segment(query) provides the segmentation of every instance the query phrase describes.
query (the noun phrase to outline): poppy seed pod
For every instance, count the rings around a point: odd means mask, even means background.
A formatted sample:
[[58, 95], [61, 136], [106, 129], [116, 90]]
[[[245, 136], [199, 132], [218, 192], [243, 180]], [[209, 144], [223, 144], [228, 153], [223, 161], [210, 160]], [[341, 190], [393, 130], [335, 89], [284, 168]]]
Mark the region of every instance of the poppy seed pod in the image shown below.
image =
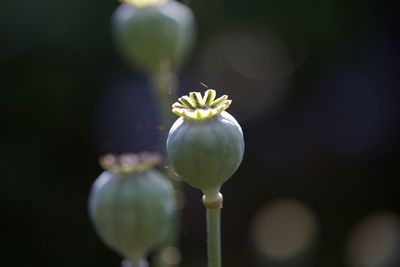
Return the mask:
[[131, 64], [146, 72], [153, 73], [158, 71], [166, 67], [172, 70], [178, 69], [183, 62], [190, 51], [194, 42], [195, 28], [193, 14], [189, 8], [183, 4], [172, 0], [124, 0], [124, 3], [118, 7], [113, 16], [113, 31], [115, 41], [123, 57]]
[[174, 208], [174, 191], [170, 181], [161, 173], [151, 167], [158, 162], [159, 157], [149, 154], [143, 154], [139, 156], [132, 154], [128, 154], [118, 157], [109, 155], [103, 158], [102, 164], [107, 170], [103, 172], [93, 184], [89, 198], [89, 214], [96, 231], [103, 241], [112, 249], [120, 254], [130, 262], [137, 263], [144, 259], [152, 248], [156, 246], [162, 239], [169, 226], [170, 221]]
[[214, 90], [207, 90], [203, 98], [199, 92], [193, 92], [186, 96], [179, 98], [179, 102], [173, 104], [173, 112], [180, 116], [170, 129], [167, 141], [167, 151], [168, 157], [173, 168], [181, 177], [184, 180], [194, 187], [198, 188], [206, 195], [211, 192], [214, 195], [219, 192], [221, 185], [232, 176], [239, 166], [242, 160], [244, 151], [244, 142], [243, 133], [240, 126], [233, 116], [225, 111], [229, 106], [231, 102], [226, 95], [219, 98], [215, 99], [216, 94]]

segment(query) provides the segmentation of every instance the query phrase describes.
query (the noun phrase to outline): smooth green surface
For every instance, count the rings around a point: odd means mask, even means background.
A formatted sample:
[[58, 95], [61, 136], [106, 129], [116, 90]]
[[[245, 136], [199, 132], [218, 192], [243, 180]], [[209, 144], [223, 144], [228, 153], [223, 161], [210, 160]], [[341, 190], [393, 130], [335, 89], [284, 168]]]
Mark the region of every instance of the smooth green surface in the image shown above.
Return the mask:
[[208, 267], [221, 267], [221, 245], [220, 220], [220, 216], [221, 208], [213, 208], [215, 209], [206, 208], [207, 224], [207, 245], [208, 263]]
[[89, 211], [91, 220], [94, 225], [97, 232], [103, 241], [111, 248], [119, 253], [130, 261], [135, 262], [145, 258], [150, 249], [160, 242], [169, 226], [170, 221], [174, 208], [174, 200], [173, 189], [170, 181], [162, 174], [154, 170], [148, 170], [138, 174], [129, 173], [123, 174], [119, 174], [107, 171], [103, 172], [93, 185], [89, 198]]
[[239, 166], [242, 160], [244, 151], [244, 140], [242, 131], [236, 120], [227, 111], [208, 120], [202, 121], [193, 121], [180, 117], [173, 125], [169, 133], [167, 141], [167, 153], [171, 164], [175, 170], [181, 177], [185, 181], [204, 192], [210, 190], [221, 187], [222, 183], [229, 179]]
[[113, 18], [113, 31], [115, 41], [123, 57], [131, 64], [147, 72], [153, 73], [166, 66], [172, 69], [178, 69], [191, 49], [194, 41], [195, 32], [194, 17], [190, 9], [183, 4], [175, 1], [169, 1], [164, 4], [160, 5], [138, 8], [128, 4], [122, 4], [115, 12]]

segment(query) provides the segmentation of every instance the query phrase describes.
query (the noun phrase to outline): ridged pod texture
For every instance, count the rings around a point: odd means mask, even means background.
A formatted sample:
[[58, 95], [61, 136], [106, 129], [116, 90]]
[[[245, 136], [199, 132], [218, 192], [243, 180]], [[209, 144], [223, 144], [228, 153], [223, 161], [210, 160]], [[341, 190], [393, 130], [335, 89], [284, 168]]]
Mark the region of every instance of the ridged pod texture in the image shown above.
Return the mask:
[[194, 42], [195, 29], [194, 22], [194, 16], [190, 9], [185, 5], [175, 1], [167, 1], [165, 4], [142, 7], [138, 7], [128, 4], [122, 4], [115, 12], [113, 18], [113, 28], [115, 41], [124, 58], [130, 63], [144, 71], [151, 72], [159, 71], [164, 65], [173, 70], [179, 68], [190, 51]]
[[93, 185], [91, 191], [89, 198], [89, 214], [97, 232], [103, 241], [111, 248], [129, 260], [136, 262], [146, 257], [150, 250], [160, 242], [168, 228], [174, 208], [174, 203], [173, 188], [169, 180], [162, 174], [155, 170], [150, 169], [140, 173], [116, 173], [109, 171], [103, 172]]
[[206, 120], [191, 120], [181, 117], [173, 125], [169, 133], [167, 141], [167, 151], [170, 162], [174, 169], [181, 177], [185, 181], [204, 192], [210, 190], [218, 189], [225, 181], [229, 179], [239, 166], [242, 160], [244, 151], [244, 142], [243, 133], [237, 121], [228, 113], [224, 111], [220, 114]]

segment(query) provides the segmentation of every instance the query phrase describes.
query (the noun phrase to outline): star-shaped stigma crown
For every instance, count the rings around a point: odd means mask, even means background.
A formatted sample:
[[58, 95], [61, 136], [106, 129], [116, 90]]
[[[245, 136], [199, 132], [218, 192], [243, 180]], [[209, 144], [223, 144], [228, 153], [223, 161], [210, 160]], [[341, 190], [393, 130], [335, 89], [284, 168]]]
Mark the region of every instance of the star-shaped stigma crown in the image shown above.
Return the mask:
[[157, 153], [143, 152], [138, 154], [130, 153], [123, 154], [119, 155], [109, 154], [101, 157], [99, 161], [103, 169], [112, 171], [118, 173], [139, 173], [151, 168], [157, 165], [161, 162], [161, 156]]
[[169, 0], [119, 0], [123, 3], [130, 4], [136, 7], [141, 7], [154, 6], [163, 4], [167, 2]]
[[231, 105], [232, 100], [228, 99], [228, 95], [224, 95], [216, 99], [216, 90], [210, 89], [204, 93], [203, 97], [200, 92], [191, 92], [187, 95], [180, 97], [177, 102], [172, 105], [172, 112], [179, 116], [183, 117], [190, 120], [204, 120], [209, 119], [221, 113], [227, 109]]

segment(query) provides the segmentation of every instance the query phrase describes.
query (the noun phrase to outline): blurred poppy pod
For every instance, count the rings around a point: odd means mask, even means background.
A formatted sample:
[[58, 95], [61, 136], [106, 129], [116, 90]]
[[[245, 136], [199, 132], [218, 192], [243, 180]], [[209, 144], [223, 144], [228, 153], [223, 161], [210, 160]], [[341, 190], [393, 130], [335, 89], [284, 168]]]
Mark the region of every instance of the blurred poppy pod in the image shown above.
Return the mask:
[[174, 208], [174, 191], [170, 182], [163, 174], [152, 168], [158, 161], [159, 157], [149, 154], [136, 155], [131, 153], [117, 157], [110, 155], [102, 158], [102, 165], [107, 170], [102, 173], [93, 184], [89, 198], [89, 212], [91, 220], [98, 234], [105, 243], [132, 263], [136, 263], [146, 258], [151, 249], [159, 243], [168, 229], [170, 221]]
[[244, 150], [244, 142], [243, 133], [240, 126], [233, 116], [225, 111], [229, 106], [231, 102], [226, 95], [219, 98], [215, 99], [216, 94], [214, 90], [207, 90], [203, 98], [199, 92], [193, 92], [186, 96], [181, 97], [178, 102], [173, 105], [173, 112], [181, 117], [173, 124], [170, 130], [167, 141], [167, 153], [171, 164], [176, 172], [187, 182], [191, 185], [201, 190], [206, 196], [208, 192], [216, 193], [224, 182], [230, 178], [237, 169], [242, 161]]
[[169, 68], [174, 71], [179, 68], [187, 56], [191, 49], [194, 42], [195, 30], [193, 14], [189, 8], [183, 4], [172, 0], [125, 0], [123, 4], [117, 8], [113, 16], [113, 29], [115, 41], [122, 55], [126, 61], [144, 71], [152, 73], [156, 72], [164, 68]]

